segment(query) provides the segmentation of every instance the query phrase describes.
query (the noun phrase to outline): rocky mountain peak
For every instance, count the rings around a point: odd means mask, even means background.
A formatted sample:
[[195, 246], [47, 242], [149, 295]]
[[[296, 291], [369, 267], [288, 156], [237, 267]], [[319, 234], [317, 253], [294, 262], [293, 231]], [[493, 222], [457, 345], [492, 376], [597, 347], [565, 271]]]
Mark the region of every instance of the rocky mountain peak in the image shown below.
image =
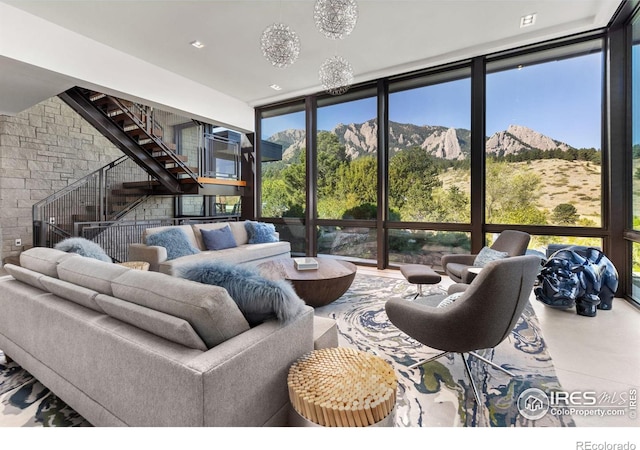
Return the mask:
[[[470, 130], [438, 126], [406, 124], [394, 122], [390, 122], [389, 136], [389, 146], [390, 156], [401, 150], [418, 146], [433, 156], [450, 160], [464, 159], [470, 154]], [[555, 149], [568, 150], [573, 147], [553, 139], [527, 127], [519, 125], [510, 125], [507, 130], [495, 133], [486, 140], [486, 150], [488, 154], [506, 155], [534, 149], [546, 151]], [[372, 119], [363, 123], [338, 124], [331, 132], [337, 135], [339, 141], [345, 145], [347, 154], [352, 158], [377, 152], [377, 120]], [[285, 130], [274, 135], [269, 140], [283, 145], [285, 161], [294, 155], [296, 151], [305, 147], [305, 130]]]

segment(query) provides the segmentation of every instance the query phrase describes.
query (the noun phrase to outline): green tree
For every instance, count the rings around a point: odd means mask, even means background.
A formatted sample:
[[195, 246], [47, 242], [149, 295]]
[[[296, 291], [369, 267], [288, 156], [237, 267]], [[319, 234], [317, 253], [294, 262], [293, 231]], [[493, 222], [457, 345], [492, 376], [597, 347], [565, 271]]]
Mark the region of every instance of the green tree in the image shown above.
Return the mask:
[[396, 153], [389, 161], [389, 206], [400, 212], [402, 220], [419, 221], [424, 221], [428, 219], [432, 205], [432, 192], [434, 188], [440, 187], [442, 183], [438, 178], [439, 171], [432, 157], [419, 147], [415, 147]]
[[285, 183], [287, 202], [290, 205], [298, 205], [304, 210], [303, 206], [306, 204], [306, 152], [301, 155], [299, 162], [289, 165], [282, 170], [280, 176]]
[[433, 194], [433, 206], [430, 214], [429, 221], [438, 222], [470, 223], [470, 197], [456, 186], [453, 186], [447, 189], [439, 188], [434, 189]]
[[575, 224], [579, 217], [576, 207], [574, 205], [567, 203], [561, 203], [554, 207], [552, 214], [552, 220], [556, 223], [562, 225], [571, 225]]
[[286, 191], [286, 185], [283, 179], [276, 178], [263, 178], [262, 185], [262, 215], [265, 217], [282, 217], [283, 213], [289, 209], [289, 200]]
[[375, 157], [371, 156], [363, 156], [353, 160], [350, 163], [342, 165], [339, 170], [339, 177], [337, 185], [337, 191], [355, 195], [360, 203], [377, 204], [377, 161]]
[[486, 217], [488, 223], [525, 224], [547, 224], [545, 212], [537, 208], [537, 203], [541, 181], [540, 175], [514, 172], [510, 164], [503, 162], [499, 162], [488, 159], [486, 167], [486, 182], [485, 195]]
[[319, 198], [327, 197], [331, 197], [337, 190], [341, 167], [348, 165], [350, 159], [346, 153], [346, 147], [339, 142], [338, 138], [335, 134], [325, 131], [320, 131], [317, 137], [317, 178], [318, 194]]

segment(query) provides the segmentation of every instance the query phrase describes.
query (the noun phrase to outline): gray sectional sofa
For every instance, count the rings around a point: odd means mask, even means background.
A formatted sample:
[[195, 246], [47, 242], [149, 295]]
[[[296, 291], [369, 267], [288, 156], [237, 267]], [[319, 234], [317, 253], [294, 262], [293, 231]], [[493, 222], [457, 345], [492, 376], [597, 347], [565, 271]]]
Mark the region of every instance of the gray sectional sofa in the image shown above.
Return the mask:
[[314, 320], [313, 309], [305, 305], [298, 316], [287, 323], [269, 320], [251, 328], [225, 289], [152, 272], [137, 270], [47, 248], [34, 248], [20, 254], [20, 265], [4, 265], [9, 275], [0, 278], [0, 348], [95, 426], [267, 426], [286, 425], [289, 406], [286, 380], [289, 366], [298, 358], [318, 346], [338, 346], [335, 323]]
[[[143, 242], [129, 245], [128, 257], [130, 261], [147, 261], [150, 265], [150, 270], [173, 275], [176, 268], [183, 264], [201, 260], [218, 260], [233, 264], [247, 264], [256, 265], [267, 260], [291, 256], [291, 247], [289, 242], [283, 241], [254, 244], [249, 244], [249, 238], [244, 221], [226, 222], [159, 227], [146, 229], [143, 235]], [[167, 250], [163, 247], [146, 245], [147, 236], [164, 231], [171, 228], [178, 228], [183, 230], [191, 244], [201, 252], [181, 257], [171, 260], [167, 260]], [[238, 247], [211, 251], [207, 250], [202, 239], [201, 230], [219, 229], [228, 225], [231, 229]]]

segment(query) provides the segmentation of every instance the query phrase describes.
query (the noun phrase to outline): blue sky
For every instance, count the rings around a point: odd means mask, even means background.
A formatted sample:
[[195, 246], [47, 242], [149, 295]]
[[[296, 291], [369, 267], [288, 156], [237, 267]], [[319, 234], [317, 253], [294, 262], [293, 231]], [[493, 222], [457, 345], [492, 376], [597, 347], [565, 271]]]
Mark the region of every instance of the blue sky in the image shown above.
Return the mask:
[[[487, 76], [487, 89], [486, 134], [489, 136], [496, 132], [505, 130], [512, 124], [522, 125], [578, 148], [601, 148], [602, 54], [589, 55], [493, 73]], [[421, 125], [434, 125], [470, 129], [470, 79], [465, 79], [391, 94], [389, 102], [389, 117], [391, 121]], [[376, 101], [374, 97], [318, 109], [318, 130], [331, 130], [339, 123], [362, 123], [376, 116]], [[277, 131], [289, 128], [304, 128], [304, 112], [263, 120], [263, 137], [267, 138]]]

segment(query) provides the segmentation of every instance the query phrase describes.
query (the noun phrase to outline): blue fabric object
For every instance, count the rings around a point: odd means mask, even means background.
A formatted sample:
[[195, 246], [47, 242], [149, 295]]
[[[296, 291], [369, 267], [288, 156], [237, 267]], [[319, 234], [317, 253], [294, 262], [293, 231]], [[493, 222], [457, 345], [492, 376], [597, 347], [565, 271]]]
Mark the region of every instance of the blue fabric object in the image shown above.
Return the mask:
[[54, 248], [68, 253], [72, 253], [110, 263], [113, 262], [111, 257], [108, 256], [101, 246], [94, 242], [84, 238], [78, 237], [74, 237], [65, 239], [56, 244]]
[[437, 306], [439, 308], [446, 307], [452, 304], [465, 293], [463, 292], [458, 292], [451, 294], [443, 299]]
[[151, 234], [146, 237], [146, 245], [166, 247], [167, 253], [167, 259], [170, 260], [184, 256], [199, 253], [200, 251], [191, 244], [186, 234], [182, 229], [176, 228], [170, 228], [159, 232]]
[[215, 229], [209, 230], [201, 229], [202, 238], [206, 249], [209, 250], [220, 250], [230, 248], [237, 247], [237, 243], [229, 226], [227, 225], [220, 229]]
[[273, 224], [260, 222], [251, 221], [247, 220], [245, 223], [245, 227], [247, 231], [249, 239], [247, 243], [252, 244], [278, 242], [275, 232], [275, 227]]
[[305, 303], [296, 293], [291, 284], [285, 280], [270, 280], [261, 276], [256, 268], [244, 266], [235, 266], [219, 261], [208, 261], [204, 260], [183, 265], [177, 269], [177, 276], [186, 279], [225, 288], [252, 327], [270, 318], [274, 317], [283, 322], [288, 322], [300, 314], [303, 310]]
[[476, 257], [474, 261], [473, 266], [478, 267], [485, 267], [486, 264], [492, 261], [502, 259], [508, 257], [508, 253], [495, 250], [488, 247], [483, 247]]

